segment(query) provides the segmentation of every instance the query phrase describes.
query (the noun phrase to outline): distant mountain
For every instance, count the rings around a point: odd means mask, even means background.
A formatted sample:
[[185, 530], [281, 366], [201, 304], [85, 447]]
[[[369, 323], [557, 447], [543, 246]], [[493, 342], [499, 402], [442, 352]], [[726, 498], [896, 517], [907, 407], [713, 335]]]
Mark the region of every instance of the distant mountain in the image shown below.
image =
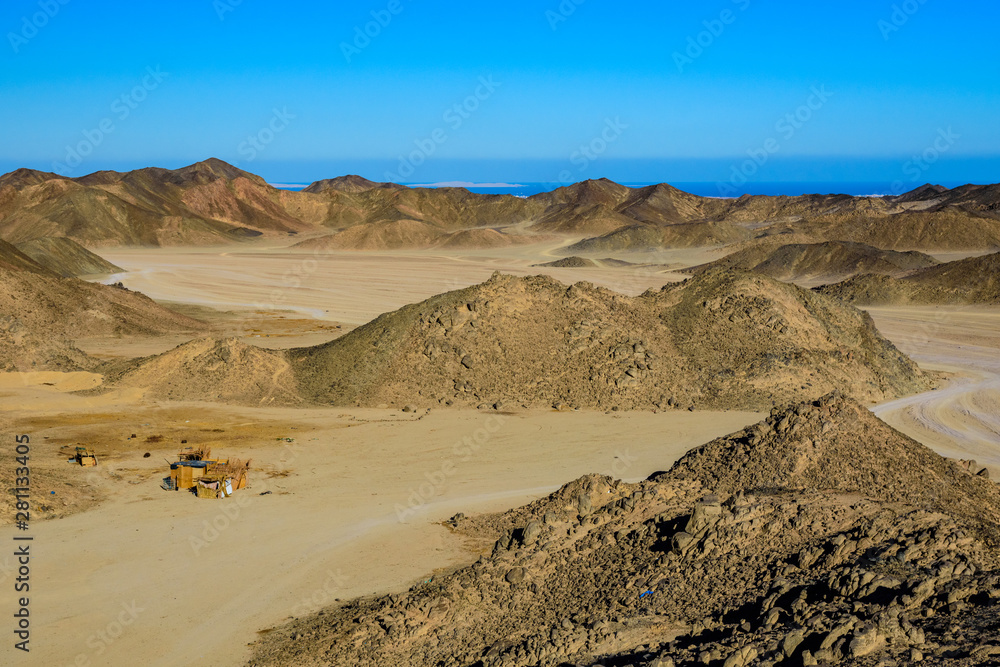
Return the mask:
[[335, 190], [340, 192], [355, 193], [363, 192], [375, 188], [382, 188], [405, 189], [405, 186], [392, 183], [379, 183], [369, 180], [357, 175], [345, 175], [345, 176], [317, 181], [302, 190], [302, 192], [313, 193], [321, 193], [330, 190]]
[[948, 188], [938, 185], [933, 185], [928, 183], [896, 197], [894, 201], [897, 203], [940, 199], [942, 194], [948, 192]]
[[937, 260], [923, 253], [885, 250], [862, 244], [838, 241], [830, 241], [816, 244], [789, 244], [771, 248], [764, 245], [756, 245], [734, 253], [713, 262], [683, 270], [687, 273], [697, 274], [720, 268], [745, 270], [764, 274], [779, 280], [788, 281], [811, 279], [841, 280], [854, 275], [865, 273], [899, 276], [911, 271], [939, 264]]
[[77, 179], [23, 168], [0, 177], [0, 238], [17, 244], [43, 237], [65, 237], [87, 247], [143, 245], [200, 245], [232, 243], [255, 237], [285, 238], [301, 233], [320, 238], [319, 246], [346, 249], [446, 247], [495, 247], [534, 240], [552, 234], [590, 239], [571, 249], [575, 253], [742, 243], [784, 235], [808, 242], [849, 241], [892, 250], [949, 249], [979, 250], [1000, 248], [1000, 185], [970, 185], [950, 190], [929, 184], [897, 197], [854, 197], [846, 195], [808, 195], [797, 197], [745, 196], [735, 199], [699, 197], [665, 184], [633, 189], [605, 179], [584, 181], [526, 198], [480, 194], [459, 187], [413, 188], [391, 183], [379, 183], [354, 175], [318, 181], [297, 192], [276, 189], [257, 176], [214, 158], [179, 169], [147, 168], [129, 172], [100, 171]]
[[920, 270], [901, 278], [879, 275], [860, 275], [839, 283], [817, 288], [822, 292], [857, 305], [954, 304], [983, 304], [1000, 305], [1000, 252], [937, 265]]
[[590, 254], [612, 253], [616, 252], [653, 250], [665, 248], [684, 248], [728, 245], [749, 239], [752, 233], [743, 227], [723, 222], [694, 222], [683, 224], [659, 225], [633, 225], [617, 229], [601, 236], [585, 239], [559, 250], [563, 254], [585, 253]]
[[105, 171], [75, 179], [24, 170], [0, 177], [0, 235], [7, 241], [18, 243], [44, 237], [67, 237], [87, 247], [146, 245], [216, 244], [230, 242], [250, 234], [284, 234], [311, 229], [311, 225], [287, 212], [282, 192], [268, 185], [259, 177], [214, 159], [176, 170], [150, 168], [124, 173]]

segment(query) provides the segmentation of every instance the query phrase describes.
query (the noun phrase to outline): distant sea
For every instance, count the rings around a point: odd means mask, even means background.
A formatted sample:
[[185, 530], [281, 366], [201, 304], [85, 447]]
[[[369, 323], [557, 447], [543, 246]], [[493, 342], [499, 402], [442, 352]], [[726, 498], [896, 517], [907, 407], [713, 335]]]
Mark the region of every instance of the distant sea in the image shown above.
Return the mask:
[[[807, 194], [844, 194], [858, 196], [880, 196], [902, 193], [893, 191], [894, 184], [890, 182], [778, 182], [774, 183], [749, 183], [737, 188], [741, 194], [780, 196], [797, 196]], [[489, 186], [485, 187], [467, 186], [470, 191], [483, 194], [506, 194], [525, 197], [553, 190], [564, 185], [557, 183], [511, 183], [504, 187]], [[728, 183], [702, 182], [671, 182], [670, 185], [692, 194], [708, 197], [722, 197], [732, 185]], [[306, 184], [274, 184], [282, 189], [300, 190], [307, 186]], [[655, 184], [646, 182], [644, 183], [621, 183], [632, 188], [639, 188]], [[902, 188], [904, 192], [917, 187], [923, 183], [908, 183]], [[953, 184], [943, 184], [951, 188]]]

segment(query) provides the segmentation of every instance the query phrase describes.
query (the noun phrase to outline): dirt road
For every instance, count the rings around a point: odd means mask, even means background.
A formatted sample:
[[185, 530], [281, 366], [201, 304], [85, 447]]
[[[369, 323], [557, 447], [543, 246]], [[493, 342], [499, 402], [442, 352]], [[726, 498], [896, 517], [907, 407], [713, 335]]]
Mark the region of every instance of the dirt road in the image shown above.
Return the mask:
[[903, 308], [874, 308], [870, 311], [880, 331], [924, 368], [952, 374], [945, 386], [938, 390], [896, 400], [874, 407], [875, 414], [895, 427], [949, 457], [974, 460], [990, 469], [993, 478], [1000, 478], [1000, 309], [979, 307], [907, 307]]

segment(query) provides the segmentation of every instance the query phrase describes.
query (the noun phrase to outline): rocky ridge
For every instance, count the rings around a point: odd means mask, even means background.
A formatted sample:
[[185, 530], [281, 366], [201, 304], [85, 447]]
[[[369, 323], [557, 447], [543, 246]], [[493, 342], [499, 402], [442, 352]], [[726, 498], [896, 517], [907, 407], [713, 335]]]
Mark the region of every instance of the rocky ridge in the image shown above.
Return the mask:
[[[1000, 491], [969, 462], [949, 462], [894, 430], [849, 399], [833, 393], [818, 400], [776, 410], [766, 421], [694, 450], [665, 472], [633, 485], [595, 474], [572, 482], [550, 496], [508, 513], [469, 518], [459, 514], [446, 525], [469, 536], [498, 536], [492, 548], [474, 564], [392, 595], [351, 601], [281, 627], [257, 642], [252, 664], [260, 667], [339, 664], [473, 665], [487, 667], [582, 665], [666, 667], [776, 665], [994, 664], [1000, 653], [1000, 532]], [[899, 469], [882, 470], [879, 460], [899, 458]], [[786, 454], [795, 451], [807, 453], [806, 465]], [[779, 470], [792, 471], [787, 484], [775, 476]], [[907, 462], [931, 464], [928, 472]]]

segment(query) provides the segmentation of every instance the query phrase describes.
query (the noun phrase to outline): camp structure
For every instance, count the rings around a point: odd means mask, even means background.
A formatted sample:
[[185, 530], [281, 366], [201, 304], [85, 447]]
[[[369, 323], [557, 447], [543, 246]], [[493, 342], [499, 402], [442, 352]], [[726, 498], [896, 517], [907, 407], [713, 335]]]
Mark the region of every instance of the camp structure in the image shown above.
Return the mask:
[[77, 446], [75, 450], [75, 457], [69, 461], [75, 461], [80, 465], [86, 467], [93, 467], [98, 465], [97, 456], [85, 447]]
[[180, 461], [170, 464], [170, 476], [164, 479], [163, 488], [169, 490], [190, 489], [195, 487], [197, 480], [203, 477], [210, 464], [210, 461]]
[[236, 490], [246, 488], [248, 481], [248, 472], [251, 461], [235, 459], [233, 460], [219, 461], [211, 465], [207, 470], [205, 475], [198, 479], [195, 487], [196, 495], [200, 498], [224, 498], [230, 496]]
[[211, 449], [207, 447], [195, 448], [188, 447], [178, 453], [178, 461], [170, 463], [170, 476], [163, 479], [162, 487], [167, 490], [193, 490], [199, 498], [226, 498], [236, 490], [246, 488], [248, 481], [248, 472], [251, 460], [223, 460], [211, 458]]
[[178, 452], [178, 459], [180, 462], [199, 461], [212, 461], [211, 456], [211, 448], [209, 447], [203, 446], [198, 448], [188, 447]]

